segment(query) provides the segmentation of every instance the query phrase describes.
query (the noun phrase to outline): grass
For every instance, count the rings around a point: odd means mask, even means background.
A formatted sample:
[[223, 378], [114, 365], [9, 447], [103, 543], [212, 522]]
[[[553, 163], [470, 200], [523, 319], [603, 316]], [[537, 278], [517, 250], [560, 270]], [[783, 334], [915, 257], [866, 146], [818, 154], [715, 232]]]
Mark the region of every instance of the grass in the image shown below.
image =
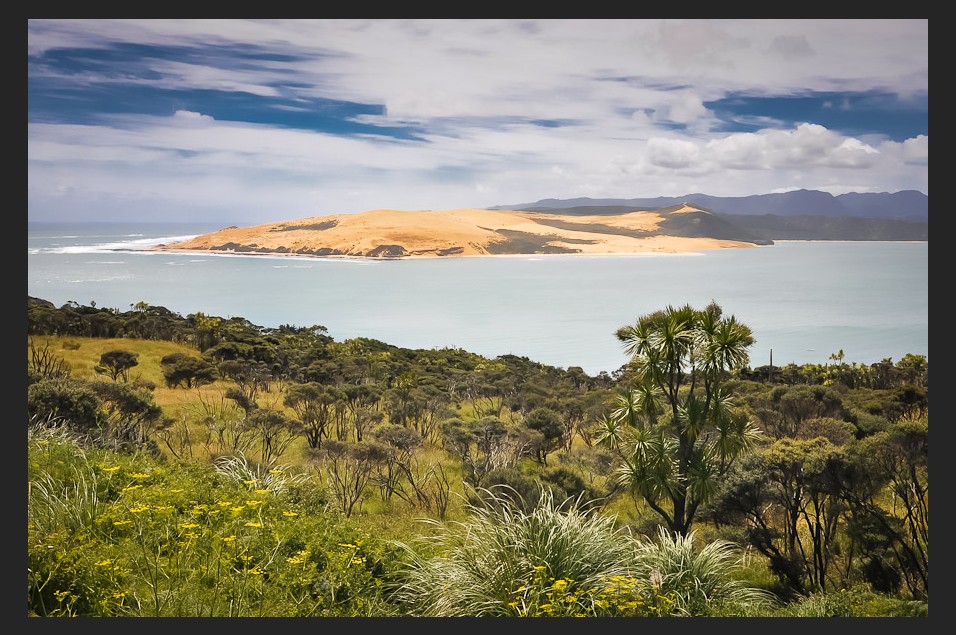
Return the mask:
[[[321, 468], [310, 462], [304, 439], [264, 466], [252, 454], [230, 453], [218, 460], [219, 446], [201, 443], [207, 411], [199, 405], [221, 403], [226, 381], [191, 390], [165, 388], [159, 359], [175, 351], [195, 355], [191, 348], [166, 342], [77, 338], [35, 338], [35, 345], [47, 345], [69, 365], [75, 379], [104, 379], [92, 369], [102, 353], [118, 349], [139, 354], [129, 377], [155, 383], [155, 401], [190, 435], [191, 453], [179, 456], [165, 448], [163, 460], [144, 455], [121, 455], [89, 447], [60, 428], [32, 426], [28, 440], [29, 525], [28, 534], [28, 611], [37, 616], [382, 616], [394, 615], [659, 616], [701, 615], [798, 617], [926, 615], [927, 603], [898, 600], [854, 588], [843, 593], [813, 596], [785, 606], [774, 605], [765, 590], [773, 585], [764, 561], [738, 550], [707, 525], [681, 540], [658, 532], [655, 512], [623, 495], [601, 510], [544, 496], [537, 507], [525, 512], [504, 502], [478, 508], [466, 503], [460, 470], [439, 447], [423, 447], [417, 456], [422, 470], [441, 465], [450, 488], [444, 515], [397, 494], [387, 499], [371, 486], [354, 516], [345, 519], [338, 510]], [[262, 398], [278, 402], [281, 395], [276, 389]], [[551, 457], [552, 466], [562, 461], [559, 452]], [[467, 417], [471, 405], [462, 403], [461, 413]]]
[[[114, 350], [126, 350], [137, 354], [138, 365], [130, 369], [129, 375], [130, 382], [138, 379], [153, 383], [159, 392], [165, 385], [160, 360], [166, 355], [178, 352], [193, 356], [198, 356], [195, 348], [166, 341], [142, 340], [133, 340], [125, 338], [100, 338], [41, 336], [34, 336], [29, 339], [37, 349], [48, 345], [51, 353], [63, 359], [71, 369], [73, 377], [83, 379], [103, 379], [93, 370], [103, 353]], [[162, 393], [157, 392], [157, 402]]]
[[28, 611], [35, 616], [361, 616], [388, 613], [376, 584], [390, 561], [388, 546], [342, 520], [315, 498], [313, 489], [295, 490], [304, 483], [283, 482], [283, 488], [265, 488], [203, 466], [178, 465], [174, 469], [147, 456], [125, 456], [102, 450], [84, 450], [72, 440], [43, 429], [33, 429], [28, 441], [30, 483], [28, 542]]
[[928, 603], [887, 598], [858, 587], [781, 606], [749, 578], [749, 556], [726, 541], [701, 542], [695, 533], [683, 539], [663, 532], [653, 538], [634, 534], [611, 515], [572, 500], [559, 502], [545, 494], [531, 510], [502, 496], [487, 496], [481, 507], [464, 507], [449, 520], [420, 519], [395, 505], [393, 515], [378, 509], [364, 517], [346, 518], [336, 512], [323, 486], [279, 464], [264, 470], [239, 458], [211, 465], [170, 463], [145, 454], [123, 454], [84, 446], [80, 439], [57, 428], [34, 426], [28, 429], [28, 614], [32, 616], [177, 617], [600, 616], [845, 617], [880, 616], [927, 616]]
[[740, 562], [734, 546], [721, 540], [697, 547], [693, 535], [683, 538], [661, 531], [655, 540], [637, 537], [615, 523], [614, 518], [572, 500], [558, 502], [545, 492], [534, 509], [527, 511], [514, 498], [489, 491], [486, 505], [471, 508], [466, 521], [443, 525], [438, 532], [415, 545], [401, 543], [410, 563], [395, 597], [410, 615], [428, 617], [457, 617], [546, 616], [551, 617], [668, 616], [707, 615], [710, 602], [718, 604], [728, 613], [735, 606], [766, 610], [774, 605], [774, 596], [732, 577]]

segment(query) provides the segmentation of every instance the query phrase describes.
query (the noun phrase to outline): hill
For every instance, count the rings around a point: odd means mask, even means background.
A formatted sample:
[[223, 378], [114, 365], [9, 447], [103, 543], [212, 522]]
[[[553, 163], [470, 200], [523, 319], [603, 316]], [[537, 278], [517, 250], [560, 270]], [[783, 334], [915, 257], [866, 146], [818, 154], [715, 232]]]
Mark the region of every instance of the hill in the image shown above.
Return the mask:
[[742, 197], [721, 197], [695, 193], [674, 197], [615, 199], [576, 198], [572, 199], [544, 199], [531, 203], [497, 206], [490, 209], [502, 209], [551, 211], [559, 209], [582, 207], [586, 208], [623, 206], [633, 209], [653, 209], [686, 203], [718, 214], [833, 217], [855, 217], [889, 219], [928, 223], [928, 196], [919, 191], [907, 190], [891, 193], [849, 193], [837, 195], [815, 190], [796, 190], [790, 192], [765, 194]]
[[246, 227], [229, 227], [185, 241], [155, 246], [157, 250], [214, 251], [228, 253], [389, 258], [538, 254], [599, 254], [670, 253], [727, 248], [752, 247], [770, 242], [710, 212], [691, 205], [679, 204], [651, 210], [628, 208], [567, 213], [514, 210], [463, 209], [412, 211], [381, 209], [351, 214], [326, 215]]

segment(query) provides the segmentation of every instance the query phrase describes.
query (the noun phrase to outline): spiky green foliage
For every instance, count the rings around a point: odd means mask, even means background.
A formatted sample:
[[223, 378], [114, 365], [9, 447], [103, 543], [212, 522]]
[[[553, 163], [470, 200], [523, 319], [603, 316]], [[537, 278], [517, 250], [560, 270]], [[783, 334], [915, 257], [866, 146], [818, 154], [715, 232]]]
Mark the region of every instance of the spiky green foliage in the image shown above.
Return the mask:
[[643, 539], [633, 565], [637, 578], [650, 580], [661, 595], [673, 598], [675, 612], [687, 615], [709, 615], [712, 605], [720, 605], [723, 615], [739, 610], [741, 614], [757, 609], [766, 610], [776, 605], [775, 596], [764, 590], [752, 587], [732, 574], [742, 566], [741, 555], [736, 545], [719, 539], [702, 545], [697, 544], [695, 531], [685, 536], [661, 528], [655, 540]]
[[[427, 542], [397, 543], [406, 551], [408, 563], [393, 597], [412, 615], [432, 617], [465, 616], [512, 616], [526, 614], [532, 605], [540, 606], [542, 597], [531, 597], [533, 589], [546, 595], [549, 582], [567, 581], [578, 591], [596, 590], [615, 576], [625, 576], [628, 550], [625, 535], [613, 527], [613, 518], [595, 515], [574, 504], [558, 505], [546, 489], [533, 510], [523, 513], [513, 494], [484, 490], [484, 506], [470, 506], [470, 519], [441, 526]], [[587, 609], [576, 605], [561, 612]]]
[[240, 453], [239, 455], [217, 457], [213, 463], [213, 467], [216, 472], [238, 483], [244, 484], [254, 490], [269, 490], [276, 494], [283, 493], [291, 487], [307, 484], [311, 480], [308, 474], [297, 472], [288, 464], [280, 463], [274, 460], [266, 465], [255, 463]]
[[484, 499], [493, 503], [471, 508], [471, 517], [466, 521], [444, 525], [427, 540], [414, 544], [398, 544], [407, 552], [407, 565], [392, 597], [408, 614], [430, 617], [471, 616], [647, 616], [705, 614], [707, 601], [769, 604], [773, 596], [730, 579], [735, 564], [732, 544], [719, 542], [695, 550], [692, 535], [681, 539], [663, 531], [656, 541], [632, 536], [625, 528], [616, 527], [614, 517], [597, 513], [597, 508], [580, 505], [576, 498], [557, 503], [546, 490], [532, 510], [527, 511], [510, 496], [487, 491]]

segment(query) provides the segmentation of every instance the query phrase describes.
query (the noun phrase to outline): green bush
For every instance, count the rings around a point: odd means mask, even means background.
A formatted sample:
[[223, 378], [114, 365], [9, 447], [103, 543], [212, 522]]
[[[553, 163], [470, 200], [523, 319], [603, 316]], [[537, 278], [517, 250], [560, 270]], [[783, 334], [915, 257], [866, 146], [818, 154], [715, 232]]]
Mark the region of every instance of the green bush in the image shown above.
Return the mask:
[[386, 615], [391, 612], [380, 596], [381, 581], [387, 574], [397, 551], [344, 522], [337, 515], [309, 512], [285, 494], [289, 479], [273, 490], [258, 481], [242, 482], [199, 465], [165, 465], [147, 456], [121, 455], [104, 450], [85, 450], [65, 435], [31, 433], [28, 449], [31, 479], [28, 536], [28, 614], [40, 616], [361, 616]]

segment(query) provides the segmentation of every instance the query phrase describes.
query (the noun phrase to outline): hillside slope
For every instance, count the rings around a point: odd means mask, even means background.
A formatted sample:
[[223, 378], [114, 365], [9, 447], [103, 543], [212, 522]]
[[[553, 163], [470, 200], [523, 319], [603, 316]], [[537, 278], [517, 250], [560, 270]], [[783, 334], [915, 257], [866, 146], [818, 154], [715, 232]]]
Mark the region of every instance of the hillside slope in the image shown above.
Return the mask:
[[413, 211], [379, 209], [353, 214], [328, 215], [245, 227], [230, 227], [181, 242], [156, 246], [157, 250], [192, 250], [229, 253], [390, 258], [534, 254], [591, 254], [676, 253], [689, 251], [747, 247], [770, 243], [705, 210], [687, 205], [676, 205], [664, 209], [591, 214], [548, 213], [507, 210], [464, 209]]

